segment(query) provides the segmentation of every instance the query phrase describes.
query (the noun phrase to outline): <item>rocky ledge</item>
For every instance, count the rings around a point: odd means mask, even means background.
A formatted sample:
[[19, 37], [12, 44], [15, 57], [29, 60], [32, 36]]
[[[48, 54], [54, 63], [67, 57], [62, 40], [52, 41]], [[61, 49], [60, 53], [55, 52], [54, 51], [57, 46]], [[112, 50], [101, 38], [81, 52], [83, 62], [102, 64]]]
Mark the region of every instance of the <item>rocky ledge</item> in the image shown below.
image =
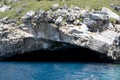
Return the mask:
[[[25, 14], [21, 19], [23, 23], [19, 25], [16, 24], [16, 20], [12, 19], [11, 20], [6, 17], [5, 18], [0, 20], [0, 58], [10, 57], [16, 54], [25, 54], [23, 53], [39, 50], [54, 50], [68, 48], [72, 45], [78, 47], [82, 47], [97, 52], [97, 54], [101, 56], [102, 59], [108, 58], [116, 62], [120, 62], [120, 23], [120, 19], [119, 15], [104, 7], [103, 7], [101, 11], [90, 11], [76, 7], [72, 7], [68, 8], [65, 4], [62, 8], [59, 4], [54, 4], [51, 8], [51, 9], [47, 11], [41, 10], [34, 12], [36, 11], [31, 11]], [[105, 55], [103, 56], [100, 55]]]

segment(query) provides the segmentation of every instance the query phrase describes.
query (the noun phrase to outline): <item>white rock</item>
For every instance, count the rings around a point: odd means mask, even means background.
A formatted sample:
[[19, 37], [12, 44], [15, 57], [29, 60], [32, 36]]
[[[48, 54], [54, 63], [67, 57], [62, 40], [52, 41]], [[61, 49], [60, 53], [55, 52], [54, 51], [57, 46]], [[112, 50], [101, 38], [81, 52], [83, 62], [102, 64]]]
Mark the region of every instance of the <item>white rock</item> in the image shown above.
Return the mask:
[[63, 19], [64, 18], [60, 16], [56, 19], [55, 23], [56, 25], [62, 23]]
[[84, 32], [84, 31], [88, 31], [88, 29], [87, 25], [83, 24], [80, 26], [80, 30]]
[[113, 31], [105, 31], [100, 34], [92, 36], [94, 39], [104, 42], [110, 45], [112, 45], [116, 37], [117, 35], [118, 37], [118, 33]]
[[117, 20], [120, 20], [120, 16], [110, 10], [110, 9], [103, 7], [101, 11], [107, 13], [109, 16], [109, 18], [113, 18]]
[[10, 6], [2, 5], [4, 6], [0, 7], [0, 12], [4, 12], [10, 9], [12, 7]]

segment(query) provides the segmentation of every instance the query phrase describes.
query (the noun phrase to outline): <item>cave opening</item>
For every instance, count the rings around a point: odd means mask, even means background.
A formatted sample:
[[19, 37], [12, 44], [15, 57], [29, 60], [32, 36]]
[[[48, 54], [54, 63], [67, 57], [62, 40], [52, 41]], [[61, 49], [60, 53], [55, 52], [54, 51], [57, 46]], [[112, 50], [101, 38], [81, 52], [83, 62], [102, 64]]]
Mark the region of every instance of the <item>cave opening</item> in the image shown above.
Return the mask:
[[99, 53], [94, 51], [81, 47], [73, 48], [73, 47], [71, 48], [64, 49], [52, 50], [42, 50], [34, 51], [22, 54], [17, 54], [11, 57], [4, 59], [4, 61], [18, 61], [22, 62], [22, 61], [26, 62], [24, 61], [31, 62], [37, 61], [42, 62], [103, 62], [101, 63], [106, 62], [111, 62], [111, 60], [107, 60], [109, 59], [104, 55], [102, 55]]

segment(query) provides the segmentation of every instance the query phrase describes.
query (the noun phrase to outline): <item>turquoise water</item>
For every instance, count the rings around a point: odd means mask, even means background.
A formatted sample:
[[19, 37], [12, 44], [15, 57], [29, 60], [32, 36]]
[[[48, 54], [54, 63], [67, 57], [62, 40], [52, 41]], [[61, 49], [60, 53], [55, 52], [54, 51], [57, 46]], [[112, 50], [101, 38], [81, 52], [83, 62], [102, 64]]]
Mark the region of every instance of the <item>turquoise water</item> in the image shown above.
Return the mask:
[[70, 62], [72, 63], [62, 62], [0, 62], [0, 80], [120, 80], [120, 65], [107, 64], [103, 63], [83, 63], [77, 62], [79, 63]]

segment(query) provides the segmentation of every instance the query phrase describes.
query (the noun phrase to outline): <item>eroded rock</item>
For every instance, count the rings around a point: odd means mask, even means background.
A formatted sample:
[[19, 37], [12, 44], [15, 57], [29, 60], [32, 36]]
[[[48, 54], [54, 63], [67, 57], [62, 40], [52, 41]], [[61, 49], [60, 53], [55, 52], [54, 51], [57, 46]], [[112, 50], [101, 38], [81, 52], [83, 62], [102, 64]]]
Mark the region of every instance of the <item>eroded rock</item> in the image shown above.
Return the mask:
[[[0, 33], [1, 38], [0, 41], [0, 57], [9, 57], [15, 54], [21, 54], [27, 52], [38, 50], [54, 50], [58, 48], [59, 47], [63, 48], [63, 45], [59, 45], [55, 44], [56, 42], [62, 44], [62, 43], [67, 45], [68, 44], [75, 45], [79, 47], [83, 47], [99, 53], [96, 53], [101, 56], [103, 54], [105, 55], [100, 58], [104, 59], [104, 57], [110, 58], [111, 59], [115, 61], [120, 61], [120, 41], [119, 24], [115, 25], [109, 22], [109, 17], [108, 13], [100, 11], [94, 12], [81, 12], [84, 11], [79, 8], [80, 7], [68, 8], [64, 7], [60, 8], [57, 7], [57, 9], [55, 8], [56, 9], [52, 11], [52, 10], [47, 11], [41, 10], [35, 12], [33, 11], [28, 12], [26, 15], [22, 17], [23, 21], [28, 21], [29, 24], [23, 23], [17, 27], [13, 27], [12, 25], [8, 23], [9, 24], [0, 23]], [[83, 22], [81, 21], [80, 20], [81, 17], [83, 20]]]

